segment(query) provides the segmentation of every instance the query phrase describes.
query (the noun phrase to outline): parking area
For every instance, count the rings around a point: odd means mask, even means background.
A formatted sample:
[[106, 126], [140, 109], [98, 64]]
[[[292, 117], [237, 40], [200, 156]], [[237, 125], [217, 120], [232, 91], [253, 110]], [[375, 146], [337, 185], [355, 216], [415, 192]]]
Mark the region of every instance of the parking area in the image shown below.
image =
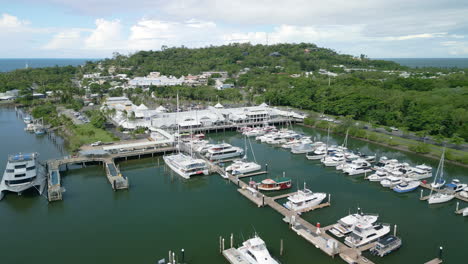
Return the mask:
[[71, 119], [74, 124], [79, 125], [87, 123], [89, 123], [89, 119], [83, 114], [79, 112], [77, 112], [71, 109], [59, 108], [56, 109], [59, 111], [59, 114], [62, 114], [66, 116]]

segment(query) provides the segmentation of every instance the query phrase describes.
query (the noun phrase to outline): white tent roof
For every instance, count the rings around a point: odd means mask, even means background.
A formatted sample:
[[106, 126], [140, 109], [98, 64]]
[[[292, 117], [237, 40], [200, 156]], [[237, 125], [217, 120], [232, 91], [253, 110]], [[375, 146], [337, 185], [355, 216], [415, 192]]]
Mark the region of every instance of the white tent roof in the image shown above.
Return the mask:
[[269, 105], [264, 102], [258, 106], [263, 107], [269, 107], [267, 106]]
[[148, 106], [147, 108], [144, 104], [140, 104], [137, 108], [137, 110], [148, 110]]
[[218, 103], [213, 107], [218, 108], [223, 108], [224, 106], [219, 103]]
[[164, 112], [168, 110], [163, 106], [162, 105], [158, 107], [157, 106], [156, 111], [160, 112]]

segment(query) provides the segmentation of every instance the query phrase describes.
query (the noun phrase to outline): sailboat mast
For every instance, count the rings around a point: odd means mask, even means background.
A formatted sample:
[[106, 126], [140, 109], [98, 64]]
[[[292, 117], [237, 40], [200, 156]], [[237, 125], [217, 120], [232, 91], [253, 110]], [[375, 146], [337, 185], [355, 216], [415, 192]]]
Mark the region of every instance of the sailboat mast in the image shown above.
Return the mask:
[[177, 149], [179, 154], [180, 152], [180, 127], [178, 121], [179, 104], [179, 97], [177, 92], [176, 99], [176, 108], [177, 106], [176, 113], [176, 119], [175, 117], [176, 122], [178, 138], [177, 139]]

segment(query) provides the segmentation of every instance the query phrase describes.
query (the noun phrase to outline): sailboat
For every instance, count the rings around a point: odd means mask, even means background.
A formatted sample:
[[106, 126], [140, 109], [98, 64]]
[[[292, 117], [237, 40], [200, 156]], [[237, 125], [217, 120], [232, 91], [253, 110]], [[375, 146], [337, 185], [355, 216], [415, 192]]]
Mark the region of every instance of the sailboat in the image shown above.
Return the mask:
[[[256, 161], [255, 155], [251, 143], [247, 138], [247, 136], [245, 136], [245, 154], [242, 160], [240, 160], [234, 161], [234, 163], [226, 168], [226, 171], [232, 171], [232, 175], [240, 175], [260, 170], [261, 169], [261, 165], [257, 164]], [[247, 159], [248, 148], [247, 145], [247, 140], [249, 141], [251, 152], [252, 150], [252, 155], [254, 159], [254, 162], [249, 162]]]
[[43, 125], [43, 118], [40, 118], [40, 124], [38, 119], [34, 127], [34, 133], [37, 135], [41, 135], [45, 134], [45, 129]]
[[[163, 160], [165, 161], [166, 165], [179, 175], [186, 179], [190, 179], [191, 176], [203, 174], [206, 175], [209, 173], [207, 163], [202, 159], [197, 159], [193, 158], [193, 154], [192, 150], [190, 156], [180, 152], [180, 136], [177, 139], [177, 144], [176, 149], [177, 153], [163, 156]], [[177, 114], [176, 115], [176, 123], [179, 136], [180, 134], [180, 127], [177, 122]], [[177, 93], [177, 112], [178, 114], [179, 108], [179, 98]]]
[[[439, 163], [434, 181], [431, 185], [431, 192], [428, 201], [429, 204], [434, 204], [447, 202], [453, 199], [456, 196], [452, 193], [448, 193], [440, 192], [433, 194], [432, 194], [434, 189], [444, 186], [445, 182], [445, 180], [443, 180], [444, 158], [445, 154], [445, 147], [444, 149]], [[442, 182], [443, 182], [442, 186], [440, 186], [441, 181]]]
[[329, 147], [329, 139], [330, 131], [330, 127], [329, 125], [327, 132], [327, 139], [326, 146], [325, 148], [321, 147], [316, 148], [314, 151], [315, 152], [310, 152], [306, 153], [306, 158], [310, 160], [319, 160], [323, 158], [327, 155], [328, 155]]

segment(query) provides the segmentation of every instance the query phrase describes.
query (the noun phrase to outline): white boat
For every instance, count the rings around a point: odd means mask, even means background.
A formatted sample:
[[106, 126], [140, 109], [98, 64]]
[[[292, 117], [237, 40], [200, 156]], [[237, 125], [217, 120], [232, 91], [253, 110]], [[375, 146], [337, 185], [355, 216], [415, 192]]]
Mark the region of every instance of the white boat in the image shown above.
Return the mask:
[[289, 141], [285, 143], [282, 145], [281, 146], [281, 147], [286, 149], [290, 149], [295, 145], [299, 144], [302, 142], [299, 140], [296, 139]]
[[312, 190], [306, 188], [306, 183], [304, 183], [304, 189], [300, 190], [295, 194], [291, 196], [288, 197], [288, 201], [284, 204], [285, 207], [293, 211], [301, 211], [318, 205], [327, 197], [327, 193], [315, 193], [311, 191]]
[[335, 167], [340, 164], [346, 161], [343, 153], [339, 152], [337, 152], [330, 156], [325, 156], [321, 161], [325, 166], [330, 167]]
[[240, 161], [232, 167], [232, 175], [242, 175], [244, 174], [253, 172], [258, 171], [261, 169], [261, 165], [258, 164], [254, 162], [244, 161]]
[[175, 172], [182, 177], [189, 180], [191, 176], [198, 175], [208, 175], [208, 167], [205, 161], [201, 159], [195, 159], [188, 155], [182, 153], [173, 154], [164, 156], [163, 155], [163, 159], [168, 166]]
[[370, 175], [367, 179], [372, 182], [379, 182], [386, 179], [389, 176], [387, 172], [379, 169], [374, 174]]
[[465, 190], [460, 192], [459, 191], [459, 195], [464, 198], [468, 199], [468, 191]]
[[400, 177], [390, 176], [385, 179], [381, 181], [380, 180], [380, 184], [384, 187], [393, 187], [401, 183], [402, 182], [402, 178]]
[[354, 160], [349, 164], [345, 165], [343, 169], [343, 172], [348, 174], [352, 176], [353, 175], [357, 175], [371, 172], [372, 171], [370, 163], [362, 159], [356, 159], [358, 160]]
[[233, 158], [242, 156], [244, 153], [243, 149], [238, 147], [232, 146], [231, 145], [226, 143], [222, 143], [222, 144], [215, 145], [208, 149], [206, 154], [204, 155], [210, 160], [219, 160]]
[[438, 166], [434, 180], [431, 184], [431, 188], [436, 189], [442, 188], [445, 184], [447, 182], [443, 179], [444, 171], [444, 161], [445, 153], [445, 149], [444, 147]]
[[464, 216], [468, 216], [468, 207], [466, 208], [462, 211], [462, 215]]
[[313, 152], [310, 152], [306, 154], [307, 159], [312, 160], [319, 160], [325, 157], [327, 153], [327, 148], [324, 146], [316, 148]]
[[365, 222], [371, 224], [375, 223], [378, 219], [378, 215], [372, 214], [365, 214], [361, 212], [360, 213], [358, 208], [358, 212], [354, 214], [350, 214], [338, 220], [337, 224], [334, 225], [332, 229], [329, 229], [331, 233], [338, 237], [342, 237], [352, 232], [354, 225], [360, 222], [362, 223]]
[[25, 124], [29, 124], [32, 123], [32, 119], [31, 116], [25, 116], [23, 119], [23, 120]]
[[351, 234], [345, 238], [345, 244], [351, 247], [360, 247], [366, 245], [375, 241], [384, 236], [390, 232], [390, 226], [386, 224], [372, 224], [365, 222], [360, 222], [355, 225]]
[[252, 130], [244, 132], [243, 134], [248, 137], [255, 137], [264, 135], [266, 132], [262, 129], [252, 129]]
[[25, 191], [30, 189], [35, 190], [41, 195], [42, 195], [46, 182], [45, 170], [38, 160], [38, 153], [32, 153], [24, 154], [18, 153], [20, 154], [10, 155], [8, 158], [7, 164], [2, 178], [0, 184], [0, 200], [3, 198], [6, 192], [12, 192], [20, 194]]
[[266, 141], [265, 139], [265, 143], [274, 145], [283, 144], [287, 141], [284, 137], [281, 137], [283, 136], [279, 134], [277, 135], [267, 139]]
[[461, 182], [457, 179], [453, 179], [451, 183], [447, 184], [446, 183], [446, 188], [452, 192], [456, 193], [459, 192], [463, 191], [464, 189], [468, 187], [468, 185], [467, 184], [459, 183]]
[[[264, 242], [260, 237], [256, 236], [244, 242], [243, 242], [242, 246], [237, 249], [237, 250], [241, 255], [247, 262], [245, 263], [259, 264], [280, 264], [276, 260], [272, 258]], [[243, 261], [239, 263], [244, 263]]]
[[400, 184], [396, 185], [393, 189], [395, 192], [402, 193], [410, 192], [416, 190], [420, 185], [420, 181], [402, 181]]
[[298, 145], [294, 145], [291, 149], [291, 152], [294, 154], [304, 154], [313, 151], [313, 148], [311, 144], [309, 143], [302, 143]]
[[422, 164], [423, 165], [414, 166], [416, 167], [409, 169], [411, 170], [407, 173], [407, 177], [412, 179], [415, 180], [421, 180], [423, 179], [432, 177], [432, 167]]
[[428, 203], [430, 204], [434, 204], [447, 202], [453, 199], [455, 196], [454, 194], [440, 193], [441, 192], [430, 195], [429, 200], [428, 198]]

